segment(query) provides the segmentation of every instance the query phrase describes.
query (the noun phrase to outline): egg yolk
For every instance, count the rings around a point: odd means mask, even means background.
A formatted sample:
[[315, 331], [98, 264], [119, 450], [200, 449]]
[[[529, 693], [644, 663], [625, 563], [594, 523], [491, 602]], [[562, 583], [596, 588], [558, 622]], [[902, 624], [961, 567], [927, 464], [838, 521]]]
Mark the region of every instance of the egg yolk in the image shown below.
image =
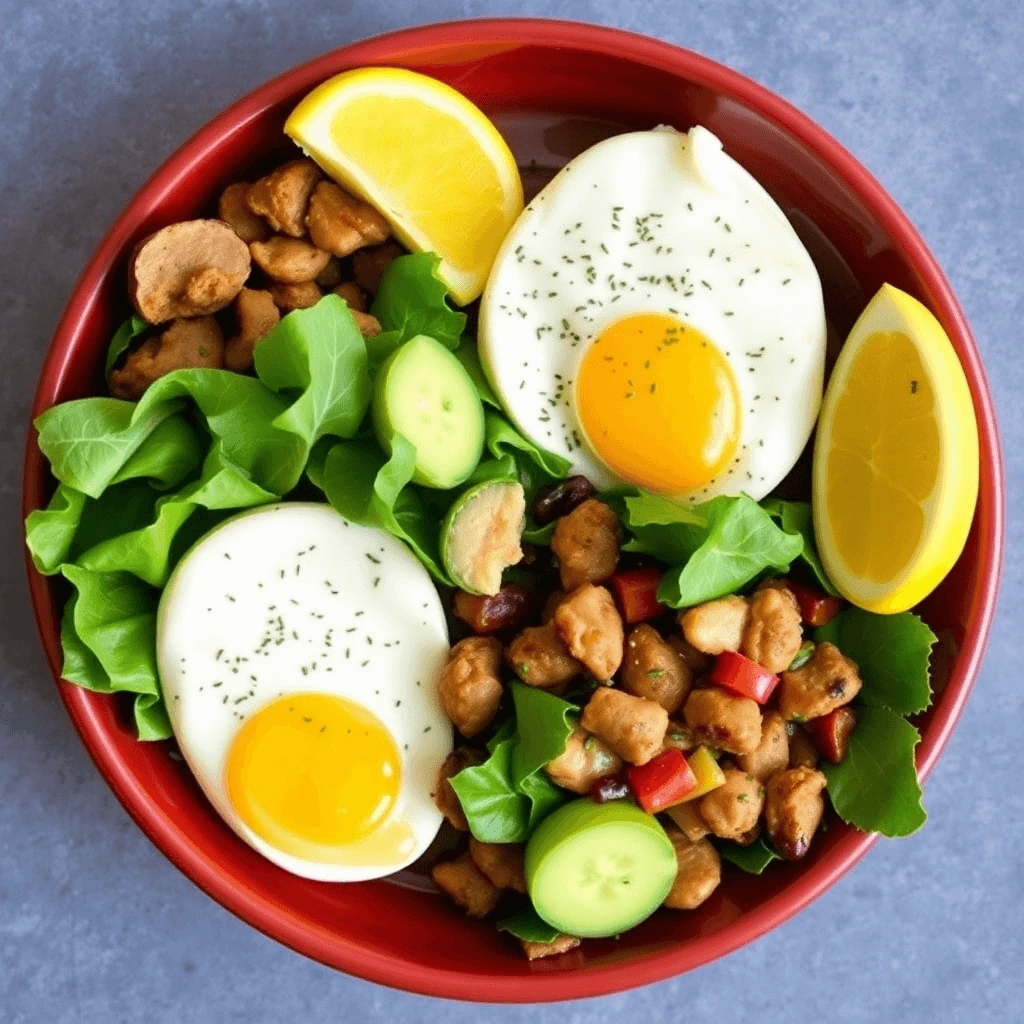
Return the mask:
[[707, 485], [730, 463], [740, 439], [741, 409], [738, 388], [729, 363], [719, 348], [695, 328], [663, 314], [638, 314], [622, 319], [606, 329], [585, 353], [576, 383], [577, 410], [591, 446], [611, 471], [624, 480], [653, 491], [673, 494]]
[[[229, 799], [244, 824], [275, 848], [304, 859], [322, 862], [397, 861], [412, 845], [411, 831], [387, 820], [396, 804], [401, 782], [401, 757], [392, 735], [370, 710], [350, 700], [330, 694], [309, 692], [285, 695], [263, 707], [244, 723], [234, 738], [226, 761], [226, 786]], [[346, 856], [358, 848], [363, 852], [359, 857]]]

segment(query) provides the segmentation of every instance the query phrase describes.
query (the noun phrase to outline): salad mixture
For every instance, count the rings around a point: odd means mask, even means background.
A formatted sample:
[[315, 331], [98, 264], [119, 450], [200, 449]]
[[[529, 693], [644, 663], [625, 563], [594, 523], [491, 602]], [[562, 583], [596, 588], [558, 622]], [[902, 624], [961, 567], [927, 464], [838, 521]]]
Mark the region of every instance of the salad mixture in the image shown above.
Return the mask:
[[[289, 872], [334, 883], [380, 878], [417, 862], [470, 917], [490, 916], [534, 958], [563, 954], [588, 938], [619, 936], [662, 907], [687, 912], [708, 901], [730, 869], [760, 874], [776, 860], [799, 861], [835, 817], [867, 832], [906, 836], [924, 824], [912, 718], [930, 706], [929, 655], [936, 636], [911, 609], [943, 579], [965, 545], [978, 490], [977, 430], [966, 381], [950, 342], [931, 313], [912, 296], [884, 284], [854, 326], [826, 383], [826, 316], [817, 268], [780, 207], [705, 128], [655, 128], [611, 137], [574, 158], [526, 207], [514, 156], [487, 116], [446, 84], [405, 70], [368, 68], [337, 75], [302, 100], [284, 129], [303, 151], [256, 180], [228, 183], [210, 217], [168, 225], [138, 243], [129, 260], [130, 315], [111, 340], [104, 369], [108, 394], [53, 406], [35, 424], [57, 484], [49, 505], [29, 515], [25, 537], [36, 568], [68, 582], [62, 629], [65, 680], [129, 699], [140, 740], [172, 740], [219, 815], [244, 841]], [[813, 445], [812, 501], [792, 501], [794, 466]]]

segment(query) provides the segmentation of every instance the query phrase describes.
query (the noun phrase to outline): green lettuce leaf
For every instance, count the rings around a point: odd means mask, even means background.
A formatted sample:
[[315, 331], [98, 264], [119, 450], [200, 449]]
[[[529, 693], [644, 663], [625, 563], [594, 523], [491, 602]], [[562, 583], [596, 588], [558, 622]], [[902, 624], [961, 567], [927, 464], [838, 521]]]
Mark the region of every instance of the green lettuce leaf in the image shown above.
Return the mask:
[[289, 312], [255, 347], [254, 358], [258, 378], [275, 392], [299, 391], [299, 397], [274, 420], [274, 427], [294, 434], [303, 440], [308, 450], [323, 435], [350, 437], [355, 434], [369, 407], [372, 392], [368, 368], [367, 349], [360, 331], [343, 300], [335, 294], [328, 294], [313, 307]]
[[531, 942], [548, 943], [554, 942], [562, 933], [542, 920], [532, 906], [527, 906], [497, 923], [497, 930], [505, 931], [522, 940]]
[[36, 569], [45, 575], [55, 574], [70, 552], [87, 500], [86, 494], [59, 483], [46, 509], [37, 509], [30, 513], [26, 520], [26, 543]]
[[447, 303], [448, 288], [436, 273], [441, 260], [435, 253], [417, 253], [399, 257], [391, 263], [383, 276], [370, 311], [380, 323], [385, 333], [389, 335], [388, 344], [394, 348], [417, 335], [426, 334], [452, 350], [456, 349], [466, 325], [466, 315], [451, 308]]
[[816, 547], [813, 522], [812, 507], [809, 502], [788, 501], [776, 498], [766, 498], [761, 503], [762, 507], [775, 519], [779, 521], [781, 526], [787, 533], [800, 535], [803, 542], [803, 548], [798, 559], [810, 570], [826, 593], [836, 596], [837, 592], [826, 574]]
[[908, 612], [892, 615], [880, 615], [852, 607], [842, 611], [827, 625], [816, 630], [815, 642], [829, 641], [858, 664], [863, 684], [859, 697], [864, 703], [886, 708], [903, 715], [920, 713], [930, 707], [932, 696], [929, 674], [930, 651], [937, 638], [930, 628], [915, 614]]
[[503, 410], [501, 404], [490, 385], [480, 361], [477, 343], [468, 338], [463, 338], [455, 353], [472, 381], [482, 402], [499, 411]]
[[510, 454], [520, 467], [520, 472], [526, 474], [531, 486], [528, 490], [562, 479], [568, 474], [572, 464], [564, 457], [539, 447], [523, 436], [502, 416], [487, 409], [485, 413], [485, 444], [487, 449], [496, 460]]
[[729, 841], [720, 841], [715, 844], [722, 858], [750, 874], [760, 875], [772, 861], [779, 859], [777, 855], [762, 838], [747, 846], [743, 846], [737, 843]]
[[[752, 581], [766, 570], [785, 572], [803, 549], [802, 537], [787, 533], [774, 523], [770, 515], [747, 495], [719, 497], [698, 507], [696, 511], [706, 516], [706, 536], [684, 564], [665, 573], [658, 590], [658, 599], [673, 608], [688, 607], [735, 592]], [[679, 529], [684, 538], [691, 539], [695, 528], [691, 522], [682, 522]]]
[[466, 768], [451, 778], [450, 782], [463, 808], [472, 835], [481, 842], [498, 843], [523, 842], [527, 838], [530, 802], [512, 783], [511, 767], [514, 738], [510, 737], [496, 744], [490, 757], [483, 764]]
[[549, 762], [564, 753], [568, 739], [575, 727], [579, 709], [574, 705], [541, 689], [513, 681], [511, 687], [517, 727], [517, 738], [512, 761], [512, 776], [515, 784], [519, 785]]
[[920, 737], [918, 731], [900, 715], [886, 707], [857, 706], [857, 724], [851, 736], [848, 754], [840, 765], [825, 764], [821, 767], [827, 777], [829, 797], [838, 815], [846, 822], [865, 832], [877, 832], [891, 838], [912, 835], [923, 826], [927, 818], [922, 802], [914, 755]]
[[105, 378], [109, 381], [110, 374], [121, 356], [130, 346], [134, 340], [150, 328], [150, 324], [138, 315], [132, 315], [123, 322], [113, 336], [109, 345], [105, 363]]

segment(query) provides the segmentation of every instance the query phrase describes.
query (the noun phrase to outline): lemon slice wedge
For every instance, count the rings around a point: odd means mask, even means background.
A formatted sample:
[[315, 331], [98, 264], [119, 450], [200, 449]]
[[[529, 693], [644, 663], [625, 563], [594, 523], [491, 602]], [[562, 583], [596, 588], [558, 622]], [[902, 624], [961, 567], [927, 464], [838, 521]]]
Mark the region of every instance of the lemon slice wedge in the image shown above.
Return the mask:
[[978, 491], [979, 455], [977, 424], [967, 380], [951, 342], [934, 315], [908, 293], [884, 284], [857, 320], [839, 356], [823, 401], [814, 455], [813, 491], [816, 540], [826, 571], [842, 595], [860, 607], [879, 613], [898, 613], [916, 604], [936, 587], [961, 554], [972, 522]]
[[523, 208], [522, 186], [516, 162], [504, 139], [484, 113], [456, 90], [428, 76], [396, 68], [367, 68], [341, 73], [318, 86], [299, 103], [286, 122], [285, 132], [336, 181], [373, 204], [389, 220], [397, 237], [413, 251], [434, 251], [442, 258], [439, 273], [459, 304], [469, 303], [481, 293], [500, 243]]

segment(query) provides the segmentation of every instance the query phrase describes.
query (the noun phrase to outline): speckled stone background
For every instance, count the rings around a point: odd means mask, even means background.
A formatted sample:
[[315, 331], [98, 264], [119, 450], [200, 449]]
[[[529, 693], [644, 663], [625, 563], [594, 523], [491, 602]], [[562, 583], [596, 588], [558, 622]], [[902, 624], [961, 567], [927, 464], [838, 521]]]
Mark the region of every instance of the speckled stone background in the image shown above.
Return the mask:
[[[1024, 1020], [1024, 793], [1021, 750], [1024, 692], [1020, 665], [1024, 480], [1024, 298], [1024, 96], [1021, 83], [1024, 13], [1019, 0], [465, 0], [148, 0], [144, 1], [0, 0], [0, 500], [3, 570], [0, 574], [0, 1023], [5, 1024], [218, 1024], [283, 1021], [568, 1022], [642, 1021], [1011, 1022]], [[794, 921], [745, 950], [689, 976], [621, 996], [551, 1007], [476, 1007], [399, 994], [326, 970], [273, 943], [220, 909], [173, 868], [130, 821], [94, 769], [61, 708], [34, 635], [22, 566], [18, 504], [25, 417], [45, 347], [80, 268], [117, 211], [156, 166], [210, 116], [261, 81], [328, 48], [390, 28], [434, 20], [490, 14], [569, 16], [638, 30], [694, 48], [749, 74], [803, 108], [861, 158], [906, 209], [945, 266], [973, 324], [997, 398], [1009, 473], [1010, 536], [1001, 610], [982, 675], [956, 735], [925, 790], [932, 822], [911, 840], [879, 844], [852, 874]]]

